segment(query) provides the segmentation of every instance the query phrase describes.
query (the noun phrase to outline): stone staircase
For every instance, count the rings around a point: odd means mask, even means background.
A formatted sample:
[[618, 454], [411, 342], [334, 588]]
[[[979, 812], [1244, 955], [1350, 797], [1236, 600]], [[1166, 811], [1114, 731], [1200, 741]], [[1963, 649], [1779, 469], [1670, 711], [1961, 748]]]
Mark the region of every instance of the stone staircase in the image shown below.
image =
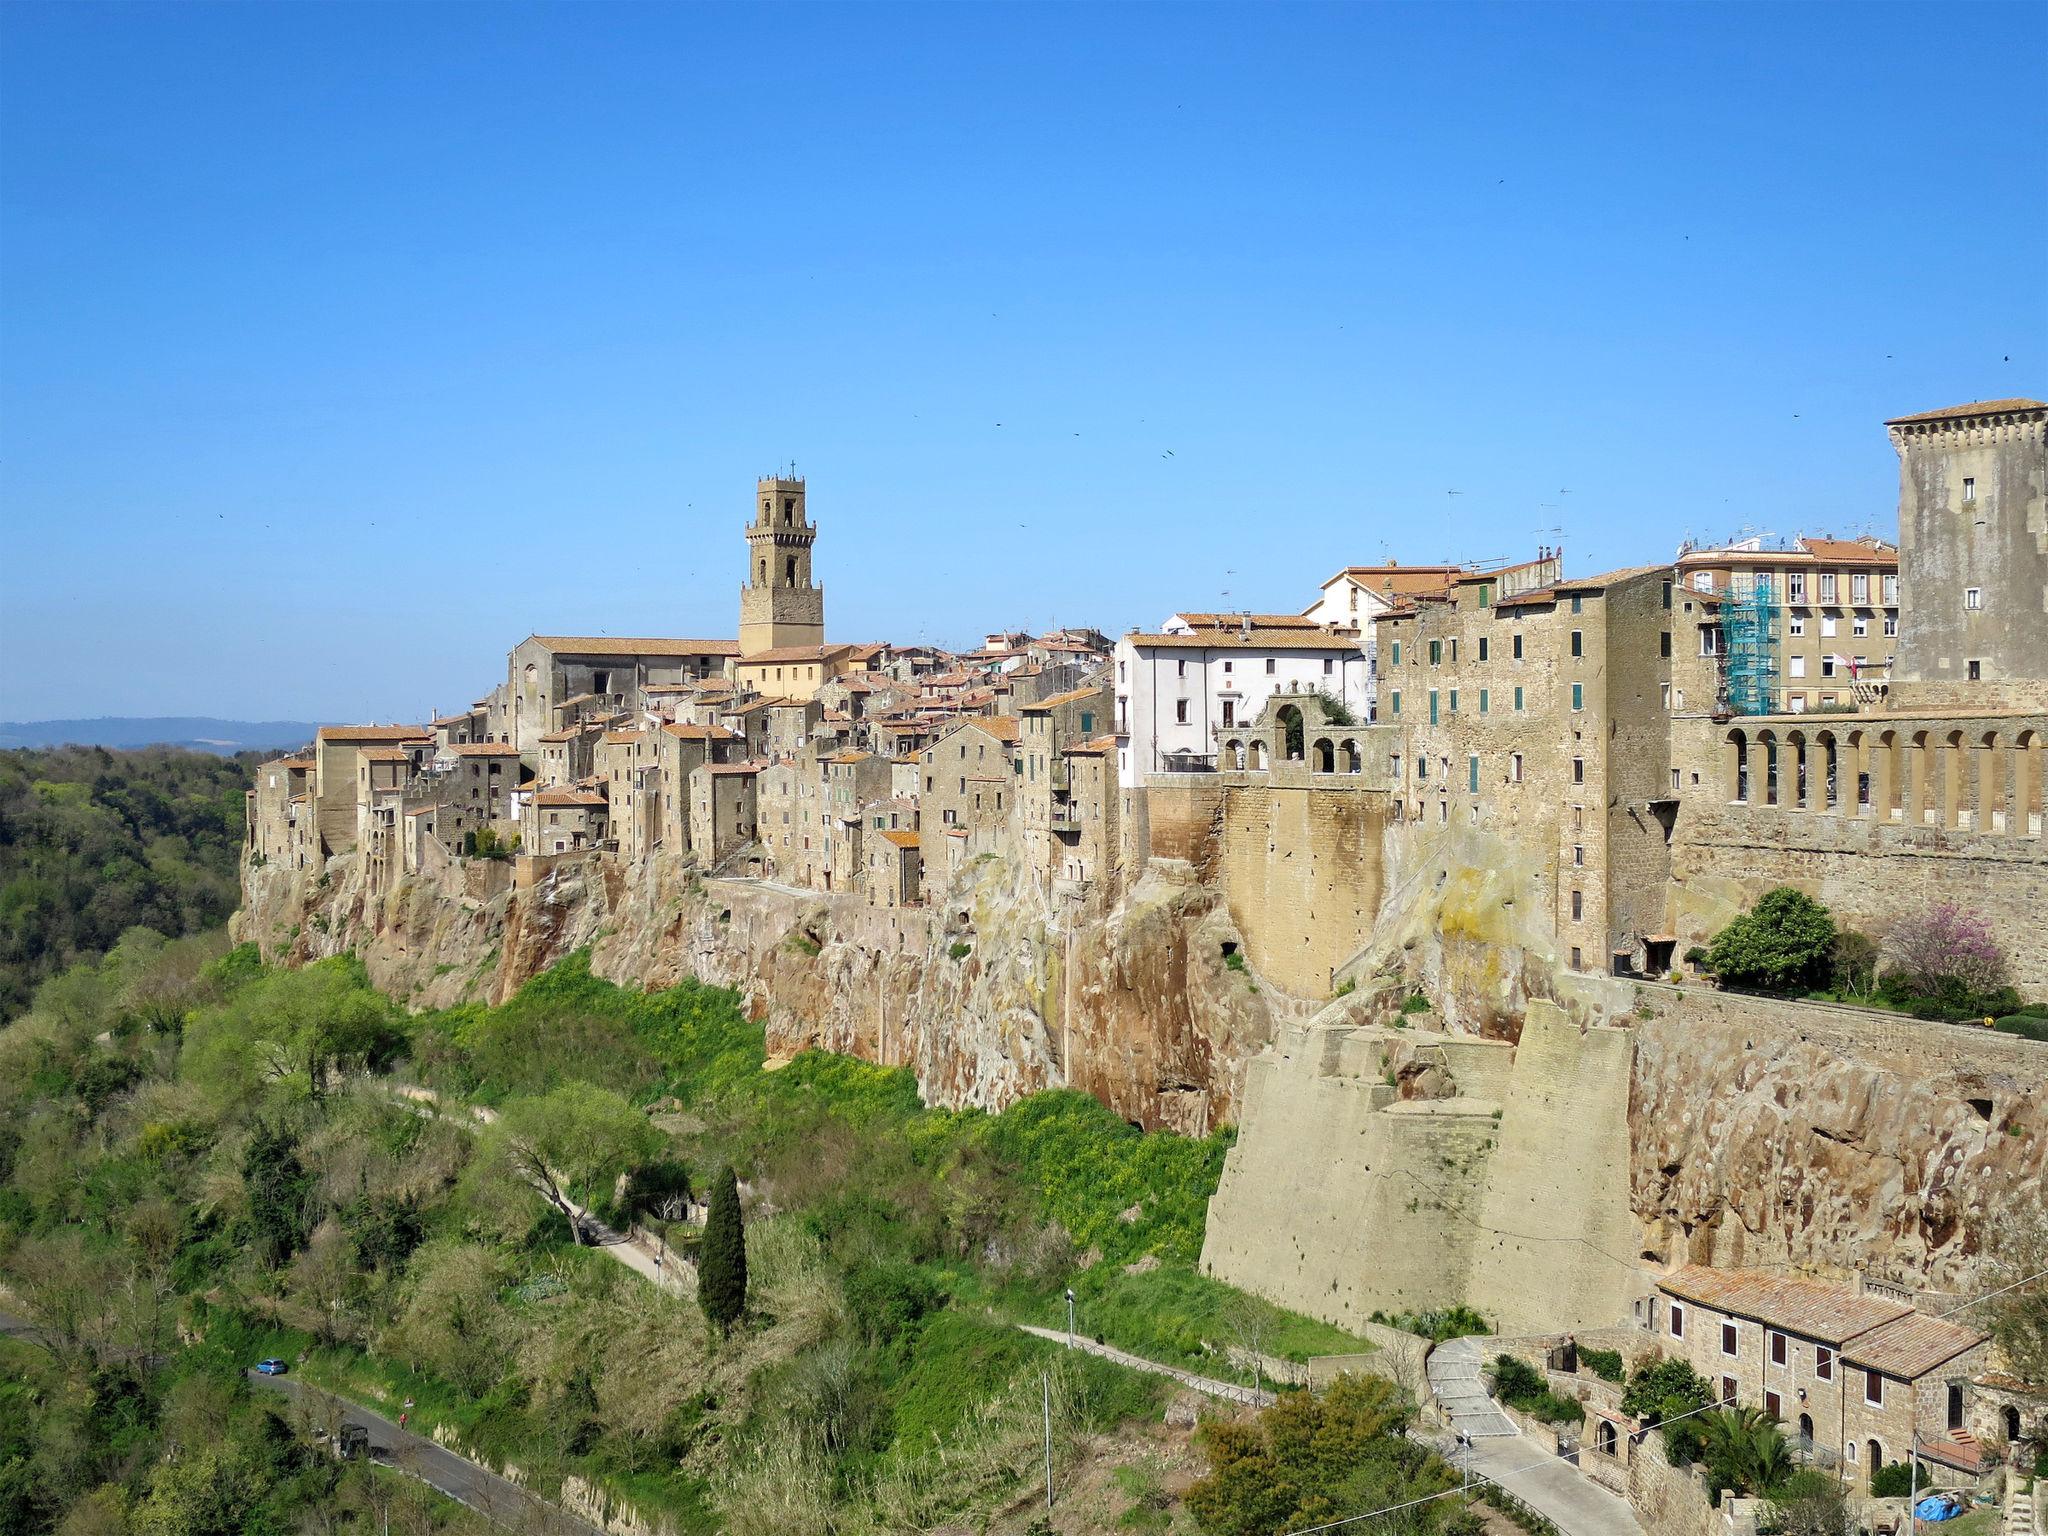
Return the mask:
[[1431, 1394], [1449, 1418], [1454, 1429], [1474, 1439], [1514, 1437], [1519, 1431], [1488, 1394], [1481, 1374], [1483, 1359], [1475, 1342], [1468, 1337], [1442, 1342], [1431, 1351], [1426, 1368]]
[[2034, 1502], [2036, 1496], [2023, 1491], [2022, 1481], [2013, 1469], [2007, 1468], [2004, 1495], [2004, 1520], [2000, 1536], [2037, 1536]]

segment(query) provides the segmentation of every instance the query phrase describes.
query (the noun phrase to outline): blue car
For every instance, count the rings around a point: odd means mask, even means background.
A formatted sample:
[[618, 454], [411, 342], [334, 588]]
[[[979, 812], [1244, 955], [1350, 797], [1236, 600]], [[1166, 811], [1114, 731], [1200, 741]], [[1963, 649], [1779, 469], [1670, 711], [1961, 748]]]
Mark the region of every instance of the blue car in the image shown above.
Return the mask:
[[284, 1360], [277, 1358], [269, 1358], [259, 1362], [254, 1369], [258, 1375], [275, 1376], [285, 1374], [288, 1368], [287, 1364]]

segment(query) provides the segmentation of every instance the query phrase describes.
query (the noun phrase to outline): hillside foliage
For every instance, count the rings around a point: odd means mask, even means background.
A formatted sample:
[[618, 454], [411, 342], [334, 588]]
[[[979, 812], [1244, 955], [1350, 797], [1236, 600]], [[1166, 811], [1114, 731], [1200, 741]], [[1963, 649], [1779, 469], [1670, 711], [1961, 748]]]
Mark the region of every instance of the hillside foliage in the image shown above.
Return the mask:
[[243, 832], [244, 798], [255, 760], [160, 748], [118, 752], [92, 746], [0, 752], [0, 1021], [22, 1012], [38, 983], [82, 958], [102, 956], [131, 927], [144, 926], [175, 937], [219, 926], [238, 902], [237, 859]]

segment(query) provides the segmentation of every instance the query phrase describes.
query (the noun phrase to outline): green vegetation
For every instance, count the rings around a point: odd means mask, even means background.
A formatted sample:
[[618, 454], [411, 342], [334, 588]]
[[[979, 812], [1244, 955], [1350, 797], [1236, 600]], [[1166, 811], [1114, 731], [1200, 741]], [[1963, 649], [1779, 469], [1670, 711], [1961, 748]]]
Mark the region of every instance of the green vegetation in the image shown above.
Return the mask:
[[[1058, 1320], [1071, 1282], [1084, 1333], [1228, 1375], [1230, 1348], [1294, 1355], [1365, 1348], [1343, 1333], [1245, 1297], [1193, 1271], [1229, 1136], [1145, 1135], [1082, 1093], [1043, 1093], [999, 1115], [926, 1109], [909, 1074], [813, 1051], [769, 1072], [763, 1035], [731, 993], [691, 983], [644, 995], [597, 980], [580, 954], [535, 979], [508, 1003], [408, 1016], [377, 994], [347, 956], [282, 973], [213, 937], [168, 941], [138, 930], [106, 956], [49, 979], [0, 1044], [0, 1276], [58, 1343], [54, 1367], [76, 1393], [120, 1369], [135, 1429], [95, 1432], [90, 1454], [51, 1401], [0, 1409], [0, 1478], [11, 1477], [7, 1434], [28, 1436], [37, 1530], [71, 1519], [94, 1497], [139, 1510], [183, 1440], [169, 1398], [181, 1374], [205, 1369], [240, 1393], [235, 1368], [272, 1353], [291, 1357], [297, 1377], [397, 1412], [487, 1461], [515, 1463], [544, 1494], [576, 1475], [683, 1533], [925, 1528], [996, 1508], [1039, 1473], [1047, 1392], [1058, 1462], [1129, 1416], [1155, 1416], [1167, 1384], [1023, 1335], [1008, 1319]], [[653, 1233], [671, 1266], [690, 1266], [710, 1317], [579, 1240], [583, 1212]], [[329, 1512], [352, 1498], [285, 1457], [247, 1484], [265, 1498], [288, 1482]], [[279, 1536], [298, 1522], [291, 1492], [277, 1520], [189, 1526], [190, 1536]], [[686, 1221], [694, 1182], [712, 1191], [713, 1229]], [[718, 1257], [728, 1235], [744, 1242], [744, 1279]], [[208, 1486], [242, 1488], [232, 1467]]]
[[1715, 935], [1706, 953], [1704, 968], [1724, 984], [1772, 989], [1816, 987], [1826, 983], [1837, 936], [1836, 927], [1828, 909], [1792, 887], [1779, 887], [1761, 896], [1752, 908]]
[[[1250, 1422], [1208, 1422], [1197, 1435], [1209, 1470], [1187, 1493], [1186, 1504], [1206, 1536], [1260, 1536], [1357, 1514], [1361, 1511], [1449, 1494], [1459, 1486], [1459, 1474], [1425, 1447], [1402, 1436], [1414, 1410], [1400, 1389], [1378, 1377], [1345, 1375], [1323, 1395], [1290, 1394]], [[1454, 1494], [1407, 1510], [1400, 1529], [1418, 1536], [1479, 1536], [1484, 1527]]]
[[243, 800], [256, 755], [231, 758], [164, 748], [117, 752], [100, 748], [0, 751], [0, 1022], [24, 1010], [38, 983], [81, 959], [100, 957], [131, 927], [142, 925], [177, 937], [221, 924], [238, 903], [237, 862], [243, 831]]
[[1427, 1338], [1439, 1343], [1460, 1337], [1489, 1335], [1494, 1330], [1486, 1318], [1475, 1310], [1462, 1305], [1411, 1312], [1387, 1313], [1375, 1310], [1369, 1321]]
[[[1908, 1462], [1899, 1461], [1885, 1464], [1871, 1475], [1870, 1490], [1875, 1498], [1905, 1497], [1915, 1485], [1915, 1471]], [[1940, 1481], [1926, 1464], [1922, 1462], [1917, 1473], [1917, 1487], [1923, 1491], [1938, 1486]]]
[[1402, 1017], [1411, 1016], [1431, 1011], [1431, 1005], [1426, 995], [1418, 990], [1404, 999], [1399, 1010]]
[[1495, 1394], [1505, 1403], [1545, 1423], [1557, 1424], [1580, 1423], [1584, 1418], [1584, 1409], [1577, 1401], [1560, 1396], [1549, 1389], [1543, 1373], [1519, 1358], [1508, 1354], [1499, 1354], [1490, 1369]]
[[1623, 1358], [1619, 1351], [1583, 1348], [1578, 1351], [1579, 1362], [1601, 1379], [1618, 1385], [1624, 1381], [1624, 1365]]

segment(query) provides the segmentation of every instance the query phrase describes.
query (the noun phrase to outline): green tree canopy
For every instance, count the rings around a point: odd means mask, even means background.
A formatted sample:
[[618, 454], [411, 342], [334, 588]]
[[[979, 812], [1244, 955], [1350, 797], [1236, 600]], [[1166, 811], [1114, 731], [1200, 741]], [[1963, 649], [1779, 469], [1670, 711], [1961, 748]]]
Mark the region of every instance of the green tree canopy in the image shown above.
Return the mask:
[[650, 1159], [662, 1144], [662, 1136], [621, 1095], [586, 1083], [571, 1082], [542, 1095], [511, 1101], [492, 1131], [492, 1146], [501, 1168], [538, 1189], [568, 1220], [579, 1242], [585, 1237], [571, 1189], [597, 1190], [607, 1195], [618, 1176]]
[[1779, 887], [1763, 895], [1750, 910], [1716, 934], [1709, 948], [1705, 968], [1722, 982], [1743, 986], [1790, 988], [1822, 984], [1828, 977], [1837, 930], [1828, 909], [1793, 887]]
[[748, 1283], [745, 1231], [736, 1176], [731, 1166], [723, 1168], [713, 1186], [705, 1233], [700, 1249], [698, 1269], [698, 1295], [706, 1317], [725, 1334], [745, 1315]]

